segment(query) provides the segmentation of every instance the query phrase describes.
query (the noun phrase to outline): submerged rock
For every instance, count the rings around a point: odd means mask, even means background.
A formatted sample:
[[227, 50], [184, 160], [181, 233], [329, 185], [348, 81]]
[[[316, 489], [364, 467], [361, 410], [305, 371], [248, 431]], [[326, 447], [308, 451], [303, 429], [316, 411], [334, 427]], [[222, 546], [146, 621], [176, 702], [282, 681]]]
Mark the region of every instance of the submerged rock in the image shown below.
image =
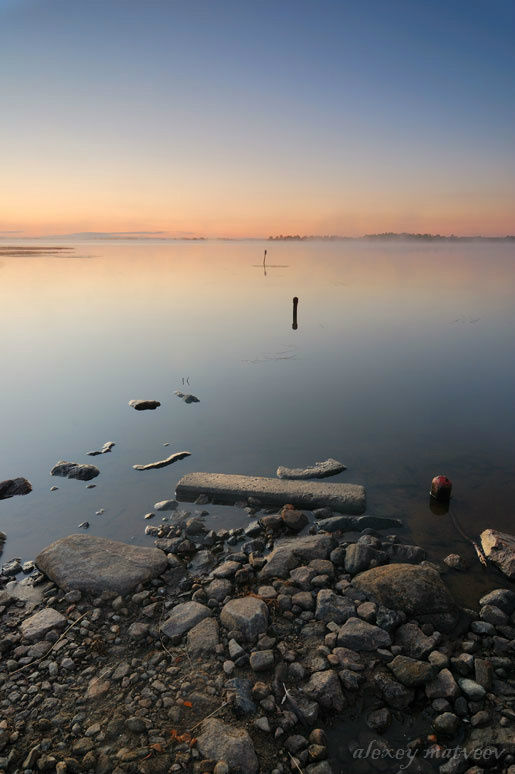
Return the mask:
[[513, 580], [515, 579], [515, 536], [510, 534], [491, 529], [487, 529], [482, 532], [480, 536], [481, 544], [486, 557], [497, 566], [504, 575]]
[[26, 495], [32, 491], [32, 485], [26, 478], [20, 477], [13, 479], [8, 479], [0, 482], [0, 500], [19, 495]]
[[74, 534], [56, 541], [43, 550], [36, 558], [37, 567], [66, 592], [73, 589], [97, 593], [104, 591], [116, 591], [121, 594], [125, 594], [140, 583], [159, 575], [167, 569], [168, 564], [166, 556], [163, 552], [156, 548], [129, 545], [105, 538], [79, 534]]
[[67, 462], [62, 460], [57, 462], [50, 472], [54, 476], [67, 477], [67, 478], [85, 481], [88, 481], [96, 477], [100, 474], [100, 470], [96, 466], [89, 464], [80, 464], [73, 462]]
[[154, 410], [162, 404], [158, 401], [154, 400], [134, 399], [129, 401], [128, 405], [132, 407], [137, 411], [148, 410]]
[[178, 397], [182, 399], [187, 404], [200, 402], [198, 398], [195, 396], [191, 394], [186, 394], [179, 391], [175, 391], [174, 394]]
[[276, 474], [278, 478], [297, 480], [316, 478], [323, 478], [336, 475], [346, 470], [346, 466], [336, 460], [330, 458], [324, 461], [317, 461], [312, 466], [305, 468], [290, 468], [283, 466], [278, 467]]
[[100, 450], [96, 450], [88, 452], [88, 456], [95, 456], [103, 454], [110, 453], [112, 448], [116, 445], [114, 442], [108, 441], [110, 442], [105, 442]]
[[157, 469], [165, 467], [170, 465], [188, 456], [191, 456], [191, 452], [184, 451], [182, 452], [174, 453], [167, 458], [162, 460], [150, 463], [143, 465], [139, 464], [133, 465], [133, 469], [138, 470], [142, 470]]

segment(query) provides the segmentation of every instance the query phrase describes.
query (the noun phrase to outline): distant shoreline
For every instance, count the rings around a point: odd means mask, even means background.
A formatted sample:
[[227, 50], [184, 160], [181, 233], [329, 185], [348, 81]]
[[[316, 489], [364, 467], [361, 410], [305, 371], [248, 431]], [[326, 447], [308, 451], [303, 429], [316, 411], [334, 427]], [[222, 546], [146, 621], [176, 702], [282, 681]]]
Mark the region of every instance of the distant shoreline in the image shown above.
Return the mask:
[[156, 242], [185, 241], [189, 242], [208, 241], [240, 242], [251, 241], [267, 242], [336, 241], [356, 242], [371, 241], [449, 242], [515, 242], [515, 235], [496, 236], [446, 235], [423, 233], [402, 233], [388, 232], [358, 236], [332, 235], [271, 235], [267, 237], [227, 237], [187, 236], [145, 235], [143, 231], [133, 234], [90, 232], [30, 236], [21, 234], [15, 236], [14, 234], [0, 231], [0, 242], [26, 241], [61, 240], [100, 241], [127, 241]]

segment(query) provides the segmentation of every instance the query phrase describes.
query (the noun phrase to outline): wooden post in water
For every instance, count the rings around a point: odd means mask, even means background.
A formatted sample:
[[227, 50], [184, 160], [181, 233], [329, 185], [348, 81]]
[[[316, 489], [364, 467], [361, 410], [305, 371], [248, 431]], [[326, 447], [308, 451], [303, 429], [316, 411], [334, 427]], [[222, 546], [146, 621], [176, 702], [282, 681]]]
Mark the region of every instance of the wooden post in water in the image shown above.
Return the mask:
[[293, 331], [298, 329], [297, 315], [298, 301], [299, 301], [298, 297], [294, 297], [293, 300], [293, 322], [292, 327]]

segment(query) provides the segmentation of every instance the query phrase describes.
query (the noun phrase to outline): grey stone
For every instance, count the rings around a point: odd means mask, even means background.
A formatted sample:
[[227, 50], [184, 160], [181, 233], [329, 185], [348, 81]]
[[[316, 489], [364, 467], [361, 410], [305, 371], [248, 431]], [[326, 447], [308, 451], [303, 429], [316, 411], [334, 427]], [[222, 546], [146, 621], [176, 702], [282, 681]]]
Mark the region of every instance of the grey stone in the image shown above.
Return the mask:
[[406, 709], [413, 701], [415, 697], [415, 692], [393, 679], [388, 673], [380, 671], [374, 675], [374, 682], [388, 705], [395, 709]]
[[434, 727], [437, 732], [447, 735], [452, 736], [457, 732], [459, 725], [459, 719], [455, 714], [448, 712], [444, 712], [436, 717], [434, 720]]
[[128, 405], [138, 411], [147, 410], [154, 410], [162, 404], [159, 401], [155, 400], [137, 399], [133, 399], [129, 401]]
[[32, 484], [25, 478], [20, 477], [13, 479], [8, 479], [0, 482], [0, 500], [6, 499], [15, 496], [29, 494], [32, 490]]
[[340, 629], [338, 633], [338, 645], [360, 652], [374, 650], [378, 648], [387, 647], [391, 644], [391, 637], [386, 631], [361, 619], [354, 617], [350, 617]]
[[219, 643], [219, 637], [218, 624], [216, 619], [206, 617], [197, 624], [188, 632], [187, 639], [187, 645], [188, 651], [193, 657], [197, 657], [201, 655], [214, 655], [216, 647]]
[[485, 697], [486, 693], [485, 688], [478, 683], [471, 679], [467, 678], [462, 678], [458, 680], [459, 686], [468, 699], [474, 701], [479, 701]]
[[434, 680], [426, 684], [425, 689], [426, 696], [430, 699], [442, 698], [451, 699], [457, 698], [461, 692], [451, 672], [446, 668], [441, 670]]
[[319, 708], [318, 702], [311, 700], [308, 696], [298, 689], [294, 688], [289, 688], [286, 693], [285, 701], [300, 721], [302, 723], [307, 726], [312, 726], [315, 722], [318, 716]]
[[481, 544], [486, 557], [498, 567], [502, 573], [512, 580], [515, 579], [515, 536], [508, 533], [504, 533], [493, 529], [487, 529], [482, 532], [480, 536]]
[[430, 636], [425, 635], [417, 624], [411, 623], [407, 623], [400, 626], [397, 630], [395, 636], [395, 642], [401, 645], [406, 654], [411, 657], [417, 659], [422, 659], [427, 657], [435, 648], [440, 640], [440, 633], [434, 633]]
[[493, 605], [502, 610], [508, 615], [511, 615], [515, 610], [515, 592], [508, 589], [496, 589], [483, 596], [479, 601], [479, 606]]
[[425, 559], [426, 553], [422, 547], [413, 545], [396, 543], [383, 543], [383, 547], [390, 559], [390, 562], [395, 563], [410, 563], [417, 564], [421, 562]]
[[176, 495], [178, 499], [192, 501], [200, 494], [212, 496], [218, 501], [233, 502], [253, 496], [259, 499], [263, 505], [274, 505], [282, 506], [286, 503], [309, 510], [326, 506], [343, 513], [360, 514], [364, 512], [366, 505], [365, 488], [359, 485], [337, 483], [292, 481], [258, 477], [205, 473], [191, 473], [181, 478], [177, 486]]
[[300, 564], [313, 559], [326, 559], [334, 545], [333, 538], [329, 535], [319, 534], [295, 539], [280, 544], [268, 555], [266, 564], [259, 574], [260, 579], [264, 580], [276, 577], [286, 578], [292, 570]]
[[276, 474], [278, 478], [283, 479], [299, 480], [317, 478], [323, 478], [339, 474], [345, 470], [346, 466], [336, 460], [330, 458], [324, 461], [316, 462], [311, 467], [303, 468], [290, 468], [282, 466], [278, 467]]
[[266, 604], [261, 600], [250, 596], [233, 599], [226, 603], [222, 609], [220, 617], [221, 622], [227, 630], [238, 630], [244, 639], [249, 642], [253, 642], [259, 634], [265, 632], [268, 624], [268, 609]]
[[380, 733], [388, 728], [391, 722], [392, 718], [390, 711], [384, 707], [370, 712], [366, 721], [369, 728], [373, 730], [376, 730]]
[[88, 481], [96, 477], [100, 474], [100, 470], [96, 466], [89, 464], [80, 464], [73, 462], [68, 462], [60, 460], [51, 470], [50, 474], [55, 476], [66, 477], [70, 479], [75, 479], [83, 481]]
[[166, 555], [156, 548], [128, 545], [111, 539], [78, 534], [59, 539], [43, 550], [36, 558], [37, 567], [65, 591], [76, 589], [88, 592], [116, 591], [120, 594], [126, 594], [139, 584], [157, 576], [166, 570], [168, 565]]
[[49, 607], [35, 613], [21, 622], [20, 627], [23, 638], [30, 640], [41, 640], [51, 629], [62, 629], [66, 624], [66, 618], [55, 609]]
[[462, 556], [455, 553], [451, 553], [443, 559], [443, 563], [450, 568], [459, 571], [464, 571], [467, 569], [467, 565]]
[[252, 698], [252, 684], [249, 679], [233, 678], [226, 682], [227, 699], [232, 701], [233, 707], [237, 715], [245, 715], [253, 713], [256, 708]]
[[208, 599], [214, 599], [218, 602], [221, 602], [231, 593], [232, 587], [231, 581], [226, 578], [215, 578], [205, 589]]
[[346, 598], [336, 594], [331, 589], [321, 589], [317, 595], [315, 618], [328, 623], [332, 621], [337, 624], [343, 624], [346, 620], [355, 615], [355, 607], [353, 603]]
[[246, 730], [233, 727], [216, 718], [210, 718], [202, 722], [201, 731], [197, 740], [197, 747], [204, 758], [220, 761], [226, 761], [232, 774], [257, 774], [259, 767], [258, 761], [251, 738]]
[[308, 683], [303, 687], [302, 691], [310, 698], [318, 703], [323, 709], [338, 712], [342, 711], [345, 704], [345, 700], [341, 689], [341, 685], [335, 670], [316, 671], [311, 677]]
[[426, 662], [419, 661], [406, 656], [397, 655], [392, 661], [388, 663], [388, 667], [392, 672], [398, 681], [407, 686], [411, 687], [426, 683], [434, 677], [436, 669], [434, 666]]
[[220, 565], [216, 568], [211, 573], [214, 578], [228, 578], [234, 576], [237, 571], [241, 568], [241, 564], [233, 560], [227, 560]]
[[181, 640], [182, 636], [204, 619], [211, 616], [211, 612], [209, 608], [197, 602], [189, 601], [175, 606], [170, 615], [161, 626], [161, 631], [165, 634], [175, 643]]
[[433, 623], [442, 631], [450, 631], [455, 628], [460, 618], [460, 612], [437, 572], [431, 568], [407, 564], [390, 564], [368, 570], [355, 577], [352, 582], [354, 586], [370, 595], [377, 601], [390, 608], [401, 611], [416, 618], [420, 621]]
[[480, 618], [495, 626], [500, 626], [507, 625], [509, 621], [507, 614], [505, 613], [499, 608], [493, 605], [484, 605], [480, 610]]
[[269, 650], [255, 651], [250, 654], [250, 666], [254, 672], [258, 672], [265, 671], [273, 667], [274, 663], [274, 657], [273, 650], [267, 649]]
[[338, 515], [334, 515], [336, 516], [320, 519], [316, 522], [320, 531], [331, 533], [334, 532], [349, 532], [356, 529], [356, 519], [350, 516]]
[[384, 552], [379, 551], [368, 545], [359, 542], [349, 545], [346, 550], [345, 561], [345, 569], [349, 574], [354, 575], [368, 569], [373, 562], [376, 566], [385, 562], [389, 559]]

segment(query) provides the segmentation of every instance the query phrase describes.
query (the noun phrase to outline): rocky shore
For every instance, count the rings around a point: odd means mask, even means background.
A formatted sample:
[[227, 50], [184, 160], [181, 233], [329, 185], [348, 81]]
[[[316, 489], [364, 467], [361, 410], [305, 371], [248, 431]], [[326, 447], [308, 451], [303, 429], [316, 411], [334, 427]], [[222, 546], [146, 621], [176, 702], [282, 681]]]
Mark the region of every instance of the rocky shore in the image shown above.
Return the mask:
[[[145, 532], [155, 536], [155, 548], [134, 547], [83, 534], [64, 538], [43, 551], [36, 559], [38, 570], [20, 582], [3, 575], [0, 596], [0, 772], [23, 774], [42, 771], [63, 772], [164, 774], [168, 772], [262, 774], [400, 771], [452, 773], [515, 772], [515, 685], [512, 672], [515, 643], [515, 592], [501, 587], [480, 599], [476, 610], [461, 610], [445, 586], [446, 573], [460, 571], [459, 557], [439, 566], [427, 561], [422, 547], [402, 543], [390, 522], [357, 517], [328, 532], [319, 527], [343, 518], [323, 509], [315, 513], [319, 532], [297, 535], [308, 527], [307, 515], [291, 507], [267, 513], [253, 500], [244, 504], [255, 519], [244, 529], [209, 531], [203, 522], [207, 511], [183, 512], [172, 502], [159, 525], [150, 520]], [[333, 758], [331, 738], [334, 725], [359, 720], [359, 733], [345, 741], [351, 767]], [[397, 758], [390, 730], [399, 720], [408, 730], [415, 715], [424, 731], [406, 739], [409, 760]], [[373, 750], [366, 760], [355, 751]]]

